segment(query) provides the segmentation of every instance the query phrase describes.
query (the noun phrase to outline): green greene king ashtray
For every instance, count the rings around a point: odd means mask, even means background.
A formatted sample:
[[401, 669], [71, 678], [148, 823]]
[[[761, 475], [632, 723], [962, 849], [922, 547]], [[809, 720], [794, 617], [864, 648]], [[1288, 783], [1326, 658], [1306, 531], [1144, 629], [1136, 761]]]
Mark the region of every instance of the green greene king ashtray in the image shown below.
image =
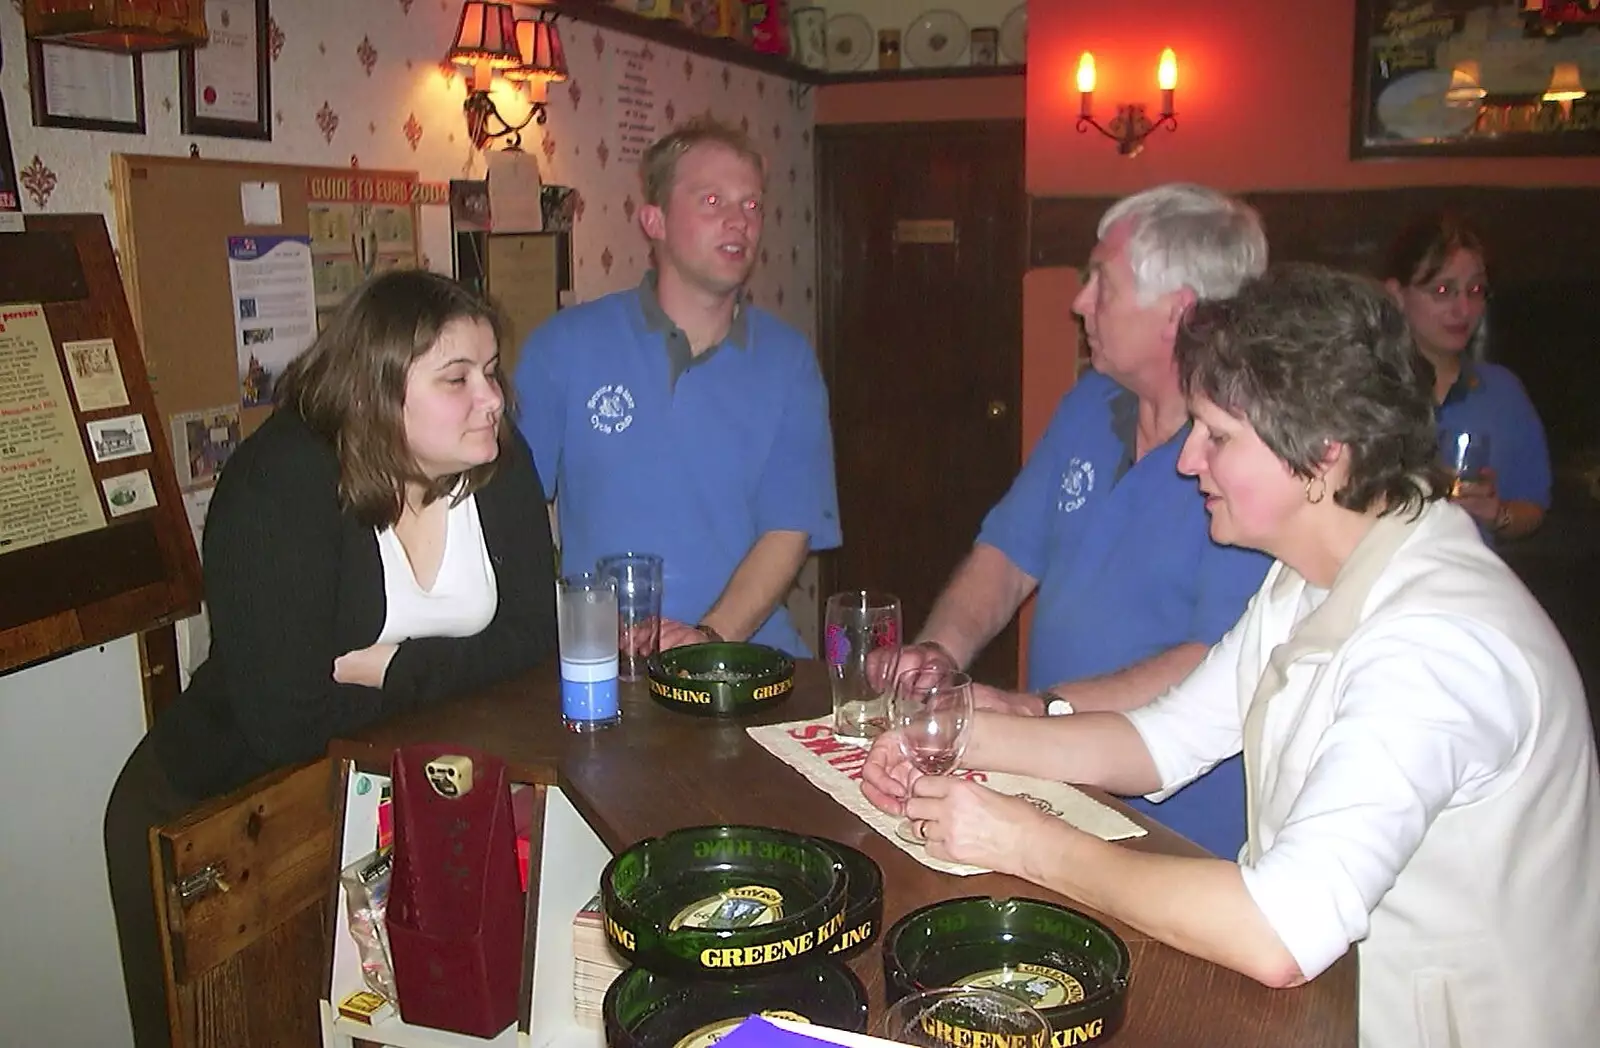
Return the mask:
[[793, 691], [795, 667], [792, 657], [774, 647], [740, 642], [715, 642], [673, 648], [656, 655], [649, 664], [649, 691], [653, 699], [665, 706], [697, 715], [724, 716], [748, 712], [784, 698]]
[[846, 926], [847, 877], [838, 853], [815, 838], [769, 828], [725, 825], [687, 828], [637, 842], [610, 861], [601, 874], [601, 901], [604, 931], [616, 951], [634, 963], [661, 974], [682, 977], [744, 980], [824, 957]]
[[1131, 963], [1126, 944], [1104, 924], [1078, 911], [1038, 900], [967, 897], [926, 906], [903, 917], [887, 931], [883, 945], [886, 998], [890, 1003], [909, 993], [945, 986], [983, 987], [1014, 993], [1036, 1008], [1050, 1022], [1053, 1048], [1093, 1044], [1111, 1038], [1123, 1021]]
[[741, 982], [718, 982], [672, 978], [635, 966], [614, 979], [605, 996], [602, 1009], [607, 1043], [611, 1048], [707, 1048], [752, 1014], [864, 1033], [869, 1009], [865, 992], [858, 978], [844, 966], [824, 961]]
[[847, 907], [843, 931], [837, 936], [829, 952], [836, 961], [848, 961], [866, 950], [881, 935], [883, 914], [883, 884], [881, 868], [870, 857], [854, 848], [826, 838], [817, 838], [838, 853], [847, 881]]

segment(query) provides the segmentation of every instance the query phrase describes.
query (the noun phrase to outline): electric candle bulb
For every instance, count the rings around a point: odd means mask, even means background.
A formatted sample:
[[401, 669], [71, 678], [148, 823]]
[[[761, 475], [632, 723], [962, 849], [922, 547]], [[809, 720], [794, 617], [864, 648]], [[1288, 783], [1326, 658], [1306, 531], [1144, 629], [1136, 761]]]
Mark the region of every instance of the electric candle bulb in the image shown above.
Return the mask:
[[1092, 110], [1092, 97], [1095, 86], [1095, 65], [1092, 53], [1086, 51], [1082, 55], [1079, 62], [1076, 75], [1077, 86], [1080, 93], [1080, 117], [1087, 118], [1091, 116]]
[[1167, 47], [1161, 54], [1158, 67], [1158, 85], [1164, 91], [1171, 91], [1175, 90], [1177, 79], [1177, 66], [1174, 50]]
[[1161, 54], [1158, 66], [1158, 84], [1162, 93], [1162, 116], [1171, 116], [1174, 112], [1174, 100], [1177, 77], [1177, 68], [1175, 54], [1172, 48], [1165, 48]]
[[1076, 81], [1079, 92], [1088, 95], [1094, 91], [1096, 78], [1095, 63], [1092, 53], [1084, 52], [1081, 57], [1077, 68]]

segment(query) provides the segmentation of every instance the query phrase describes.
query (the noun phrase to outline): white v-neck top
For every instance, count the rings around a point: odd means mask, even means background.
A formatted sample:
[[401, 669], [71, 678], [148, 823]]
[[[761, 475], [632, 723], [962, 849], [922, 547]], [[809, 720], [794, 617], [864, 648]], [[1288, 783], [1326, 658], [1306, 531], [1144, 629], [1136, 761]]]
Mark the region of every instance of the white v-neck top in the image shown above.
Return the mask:
[[445, 549], [434, 587], [425, 590], [418, 584], [405, 549], [391, 527], [376, 532], [383, 569], [386, 603], [385, 623], [376, 643], [397, 643], [420, 637], [469, 637], [482, 631], [494, 617], [498, 600], [497, 585], [482, 530], [475, 497], [470, 495], [447, 511]]

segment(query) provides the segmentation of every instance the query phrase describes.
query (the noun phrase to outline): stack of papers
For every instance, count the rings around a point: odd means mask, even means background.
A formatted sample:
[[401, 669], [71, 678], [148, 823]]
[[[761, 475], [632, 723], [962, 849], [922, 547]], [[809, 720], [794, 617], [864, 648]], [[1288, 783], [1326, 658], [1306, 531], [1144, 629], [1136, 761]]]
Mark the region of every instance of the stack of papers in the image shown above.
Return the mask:
[[607, 989], [628, 963], [614, 952], [604, 933], [600, 899], [597, 894], [575, 915], [573, 927], [574, 983], [574, 1017], [580, 1024], [598, 1029], [602, 1027], [602, 1003]]

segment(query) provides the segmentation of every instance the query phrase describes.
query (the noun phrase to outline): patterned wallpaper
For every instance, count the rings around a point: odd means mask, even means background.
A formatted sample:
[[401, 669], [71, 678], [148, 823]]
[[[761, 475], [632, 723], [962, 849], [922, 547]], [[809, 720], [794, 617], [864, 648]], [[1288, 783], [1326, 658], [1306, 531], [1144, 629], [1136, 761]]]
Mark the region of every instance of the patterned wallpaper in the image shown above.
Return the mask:
[[[205, 157], [316, 165], [415, 170], [425, 180], [484, 177], [485, 162], [467, 140], [460, 106], [466, 95], [464, 78], [442, 59], [453, 38], [462, 0], [271, 0], [273, 141], [264, 142], [185, 136], [179, 130], [177, 57], [171, 52], [146, 54], [143, 61], [147, 134], [133, 135], [33, 127], [19, 0], [0, 4], [6, 59], [0, 78], [27, 212], [103, 212], [115, 237], [108, 155], [115, 152], [185, 155], [194, 142]], [[636, 167], [618, 130], [616, 84], [626, 67], [647, 91], [657, 135], [687, 117], [707, 111], [748, 131], [769, 159], [768, 220], [761, 255], [750, 288], [754, 300], [814, 338], [816, 249], [811, 95], [785, 80], [569, 20], [559, 22], [572, 78], [550, 88], [548, 124], [524, 131], [524, 147], [537, 156], [545, 183], [576, 187], [579, 197], [573, 240], [575, 293], [582, 301], [638, 283], [649, 259], [634, 218], [639, 198]], [[425, 265], [445, 272], [451, 267], [447, 209], [422, 208], [421, 234]], [[815, 571], [808, 567], [792, 605], [809, 641], [815, 614]], [[512, 120], [527, 112], [527, 101], [498, 79], [492, 95]]]
[[[429, 180], [484, 176], [484, 162], [467, 141], [460, 111], [466, 83], [456, 69], [440, 62], [454, 31], [461, 0], [272, 0], [273, 142], [183, 136], [179, 130], [177, 58], [171, 51], [144, 55], [147, 134], [137, 135], [36, 128], [31, 125], [19, 0], [0, 6], [0, 28], [9, 46], [1, 79], [27, 211], [112, 213], [108, 156], [115, 151], [183, 155], [194, 142], [204, 157], [415, 170]], [[612, 113], [613, 85], [626, 51], [640, 64], [652, 90], [657, 131], [705, 110], [748, 131], [769, 157], [772, 175], [767, 241], [751, 287], [756, 301], [811, 335], [814, 330], [815, 233], [811, 95], [787, 81], [564, 19], [560, 24], [573, 78], [550, 88], [550, 121], [524, 132], [524, 147], [538, 154], [545, 182], [575, 186], [582, 200], [574, 235], [576, 293], [583, 300], [638, 282], [648, 259], [633, 218], [638, 202], [636, 167], [624, 154]], [[447, 216], [441, 207], [423, 212], [424, 250], [433, 269], [449, 269]], [[498, 79], [492, 95], [514, 119], [527, 111], [526, 98]]]

